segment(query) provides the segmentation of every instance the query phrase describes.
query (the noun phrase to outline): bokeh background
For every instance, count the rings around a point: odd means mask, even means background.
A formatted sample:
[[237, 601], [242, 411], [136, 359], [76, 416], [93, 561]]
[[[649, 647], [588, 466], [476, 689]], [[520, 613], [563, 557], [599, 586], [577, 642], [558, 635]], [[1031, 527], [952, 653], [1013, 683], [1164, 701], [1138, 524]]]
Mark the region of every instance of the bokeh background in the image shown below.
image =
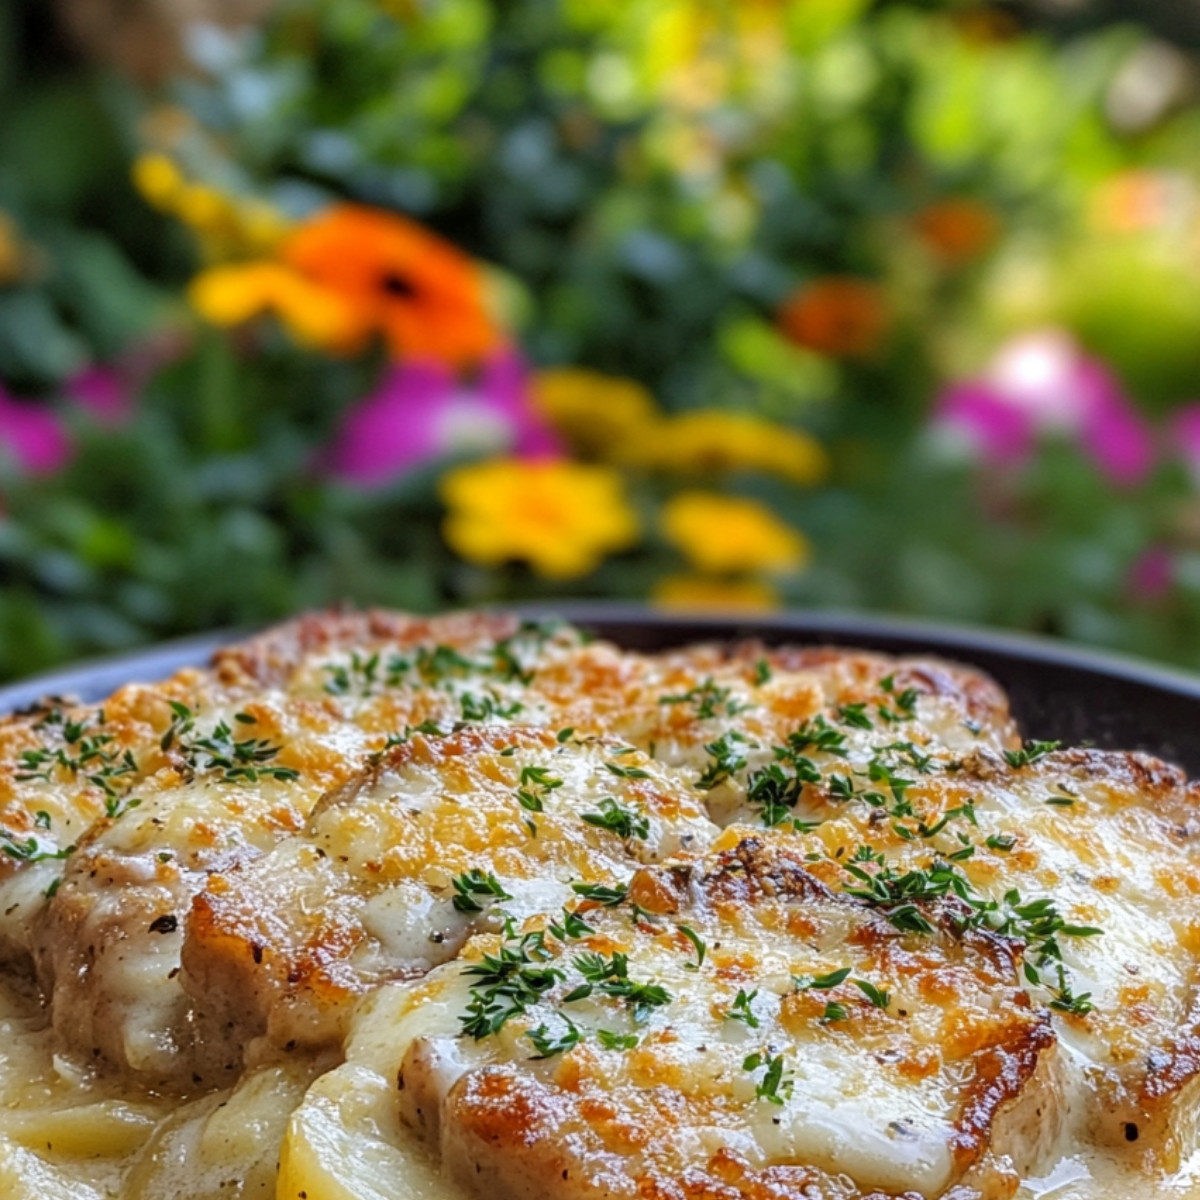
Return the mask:
[[0, 676], [215, 626], [253, 625], [340, 599], [418, 609], [552, 596], [639, 599], [672, 608], [838, 607], [1026, 629], [1200, 667], [1200, 16], [1194, 5], [1044, 0], [1039, 4], [818, 0], [5, 0], [0, 18]]

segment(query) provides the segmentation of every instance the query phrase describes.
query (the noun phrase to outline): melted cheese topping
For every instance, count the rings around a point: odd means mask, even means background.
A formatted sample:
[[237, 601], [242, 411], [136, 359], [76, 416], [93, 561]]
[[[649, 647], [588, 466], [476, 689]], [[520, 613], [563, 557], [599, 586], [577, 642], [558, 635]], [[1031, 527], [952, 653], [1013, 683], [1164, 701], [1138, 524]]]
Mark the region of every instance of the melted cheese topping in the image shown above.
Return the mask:
[[[0, 723], [0, 1019], [0, 1193], [16, 1200], [258, 1196], [345, 1200], [391, 1197], [631, 1195], [657, 1200], [785, 1194], [847, 1200], [875, 1191], [1074, 1200], [1200, 1195], [1193, 1158], [1200, 1108], [1200, 1015], [1194, 980], [1200, 929], [1195, 792], [1171, 769], [1137, 755], [1019, 750], [1003, 694], [978, 673], [941, 663], [825, 649], [698, 647], [646, 656], [499, 616], [411, 617], [376, 612], [305, 617], [158, 685], [128, 685], [98, 707], [53, 706]], [[550, 980], [485, 1028], [478, 1023], [481, 977], [463, 970], [539, 931]], [[586, 997], [578, 961], [610, 965]], [[641, 984], [670, 998], [638, 1005]]]

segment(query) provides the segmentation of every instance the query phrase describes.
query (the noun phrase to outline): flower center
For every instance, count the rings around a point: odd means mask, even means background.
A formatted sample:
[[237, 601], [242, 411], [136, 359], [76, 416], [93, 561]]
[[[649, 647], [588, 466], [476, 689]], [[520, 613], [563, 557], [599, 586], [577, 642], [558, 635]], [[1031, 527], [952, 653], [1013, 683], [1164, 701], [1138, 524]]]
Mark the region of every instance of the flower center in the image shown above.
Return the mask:
[[380, 282], [381, 289], [389, 296], [401, 298], [411, 298], [415, 295], [415, 291], [410, 282], [399, 274], [388, 272], [383, 275]]

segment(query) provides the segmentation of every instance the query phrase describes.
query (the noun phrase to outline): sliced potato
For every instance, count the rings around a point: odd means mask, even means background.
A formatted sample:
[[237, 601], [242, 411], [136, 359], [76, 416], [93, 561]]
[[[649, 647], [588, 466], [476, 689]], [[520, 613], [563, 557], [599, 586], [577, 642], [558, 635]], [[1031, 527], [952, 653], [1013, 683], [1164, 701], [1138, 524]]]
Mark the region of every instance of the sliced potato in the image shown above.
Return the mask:
[[421, 1147], [398, 1127], [394, 1109], [394, 1087], [382, 1075], [358, 1063], [348, 1063], [317, 1080], [290, 1121], [281, 1156], [276, 1200], [445, 1200], [447, 1185]]

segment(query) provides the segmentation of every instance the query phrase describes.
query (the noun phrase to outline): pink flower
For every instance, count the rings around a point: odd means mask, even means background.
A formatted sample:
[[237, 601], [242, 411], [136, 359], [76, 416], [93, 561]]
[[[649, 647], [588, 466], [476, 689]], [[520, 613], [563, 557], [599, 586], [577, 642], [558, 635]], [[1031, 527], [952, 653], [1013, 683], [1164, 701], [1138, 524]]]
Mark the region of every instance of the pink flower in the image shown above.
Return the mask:
[[1181, 406], [1175, 413], [1170, 428], [1171, 444], [1177, 451], [1192, 475], [1193, 485], [1200, 489], [1200, 401]]
[[1046, 329], [1018, 337], [1002, 347], [980, 379], [952, 385], [939, 400], [933, 418], [934, 429], [965, 441], [976, 456], [1000, 466], [1019, 466], [1031, 456], [1039, 434], [1073, 437], [1109, 480], [1121, 487], [1135, 486], [1143, 481], [1155, 463], [1152, 432], [1109, 368], [1100, 361], [1085, 355], [1075, 341], [1063, 331]]
[[558, 439], [537, 418], [530, 403], [526, 367], [520, 356], [508, 350], [486, 361], [477, 384], [462, 385], [448, 366], [416, 359], [391, 367], [376, 390], [348, 411], [324, 459], [332, 473], [361, 486], [377, 486], [426, 461], [458, 453], [510, 453], [531, 458], [560, 452]]
[[1128, 590], [1132, 597], [1145, 603], [1154, 603], [1168, 594], [1173, 583], [1174, 565], [1170, 552], [1164, 545], [1154, 545], [1143, 551], [1129, 568], [1126, 581]]
[[56, 415], [46, 408], [36, 404], [18, 401], [0, 387], [0, 453], [10, 457], [25, 473], [37, 475], [54, 473], [65, 467], [71, 458], [72, 450], [68, 436]]
[[967, 382], [952, 386], [941, 398], [935, 420], [958, 441], [964, 442], [971, 455], [1002, 465], [1018, 464], [1026, 460], [1033, 449], [1035, 433], [1034, 423], [1028, 413], [1006, 403], [981, 383]]
[[132, 417], [134, 406], [130, 386], [114, 368], [93, 364], [75, 373], [64, 385], [66, 395], [87, 411], [100, 423], [107, 426], [119, 426]]

